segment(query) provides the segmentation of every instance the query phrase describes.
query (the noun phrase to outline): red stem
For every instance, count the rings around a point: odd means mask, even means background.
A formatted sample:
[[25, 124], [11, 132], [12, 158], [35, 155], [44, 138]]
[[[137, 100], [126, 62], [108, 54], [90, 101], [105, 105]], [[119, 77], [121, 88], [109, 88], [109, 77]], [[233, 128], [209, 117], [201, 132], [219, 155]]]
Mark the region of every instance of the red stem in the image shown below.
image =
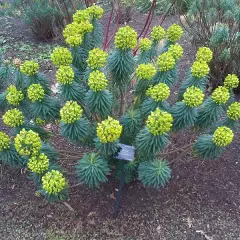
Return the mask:
[[72, 0], [70, 0], [72, 6], [74, 10], [74, 12], [76, 12], [76, 8], [75, 5]]
[[107, 45], [109, 34], [110, 30], [110, 26], [113, 15], [114, 7], [114, 1], [112, 0], [112, 8], [108, 21], [106, 33], [103, 45], [103, 50], [105, 50]]
[[68, 10], [67, 4], [66, 4], [65, 0], [63, 0], [63, 3], [67, 13], [69, 22], [71, 21], [71, 16]]
[[[156, 0], [154, 0], [152, 4], [152, 6], [147, 18], [145, 23], [144, 27], [138, 37], [138, 40], [142, 35], [144, 32], [144, 37], [146, 36], [150, 26], [153, 19], [154, 13], [156, 6]], [[134, 57], [136, 55], [139, 49], [138, 45], [134, 50], [133, 53]]]
[[138, 39], [141, 37], [145, 30], [149, 22], [151, 16], [156, 6], [156, 0], [153, 0], [151, 8], [147, 18], [145, 22], [145, 24], [141, 32], [138, 36]]
[[154, 15], [154, 11], [156, 7], [156, 5], [155, 3], [155, 7], [154, 7], [149, 21], [144, 34], [143, 37], [146, 37], [147, 34], [152, 22]]
[[87, 0], [85, 0], [85, 3], [86, 7], [89, 7], [89, 1]]
[[174, 0], [170, 7], [169, 8], [161, 18], [159, 25], [162, 25], [167, 16], [171, 9], [175, 4], [177, 0]]
[[118, 0], [118, 9], [117, 18], [117, 22], [115, 28], [111, 37], [108, 42], [107, 41], [106, 48], [107, 48], [111, 42], [117, 31], [119, 26], [120, 12], [120, 0]]

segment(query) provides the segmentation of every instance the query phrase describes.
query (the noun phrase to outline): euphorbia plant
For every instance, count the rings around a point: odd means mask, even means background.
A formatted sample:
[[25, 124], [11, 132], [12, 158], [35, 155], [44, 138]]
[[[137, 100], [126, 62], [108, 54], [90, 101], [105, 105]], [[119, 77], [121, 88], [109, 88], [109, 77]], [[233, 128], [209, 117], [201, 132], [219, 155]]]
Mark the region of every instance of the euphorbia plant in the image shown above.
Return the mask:
[[[76, 165], [75, 171], [79, 181], [86, 184], [90, 187], [97, 187], [102, 183], [107, 181], [107, 177], [112, 169], [119, 177], [119, 163], [116, 157], [120, 150], [120, 143], [134, 146], [136, 150], [134, 160], [124, 165], [126, 183], [137, 178], [145, 185], [157, 188], [166, 184], [172, 175], [168, 159], [162, 159], [158, 156], [171, 142], [171, 135], [177, 131], [192, 128], [205, 133], [197, 138], [193, 145], [194, 152], [197, 156], [205, 158], [215, 158], [221, 155], [225, 147], [232, 142], [234, 135], [233, 131], [238, 129], [238, 121], [240, 117], [240, 102], [234, 102], [234, 97], [232, 89], [238, 87], [239, 79], [234, 75], [227, 76], [224, 85], [216, 89], [211, 96], [206, 96], [205, 87], [208, 81], [209, 63], [212, 58], [212, 53], [209, 49], [204, 47], [199, 49], [194, 62], [180, 88], [177, 102], [173, 104], [168, 101], [171, 92], [171, 88], [178, 80], [178, 63], [183, 53], [183, 49], [177, 42], [181, 37], [183, 32], [180, 26], [174, 24], [166, 31], [160, 26], [152, 28], [151, 39], [140, 39], [139, 44], [140, 53], [135, 57], [133, 51], [138, 43], [136, 31], [128, 26], [120, 28], [115, 37], [115, 47], [108, 53], [98, 48], [102, 44], [101, 31], [101, 26], [98, 20], [104, 12], [100, 7], [93, 5], [85, 10], [77, 11], [73, 17], [74, 22], [66, 26], [63, 34], [70, 49], [63, 47], [57, 47], [53, 52], [51, 57], [52, 63], [57, 67], [56, 76], [58, 87], [57, 95], [52, 94], [49, 82], [42, 74], [38, 73], [38, 64], [33, 61], [27, 61], [11, 70], [12, 74], [4, 74], [9, 72], [9, 66], [1, 66], [1, 80], [5, 79], [9, 86], [0, 96], [0, 104], [3, 111], [3, 122], [14, 130], [10, 133], [11, 137], [0, 131], [0, 159], [8, 165], [27, 168], [39, 191], [51, 201], [61, 200], [67, 198], [67, 181], [61, 168], [57, 163], [62, 157], [49, 143], [52, 133], [47, 132], [42, 126], [48, 123], [58, 123], [61, 135], [78, 144], [89, 145], [96, 147], [94, 153], [85, 154]], [[134, 95], [129, 97], [131, 82], [136, 77], [137, 81], [134, 87]], [[164, 41], [163, 48], [160, 48], [160, 41]]]

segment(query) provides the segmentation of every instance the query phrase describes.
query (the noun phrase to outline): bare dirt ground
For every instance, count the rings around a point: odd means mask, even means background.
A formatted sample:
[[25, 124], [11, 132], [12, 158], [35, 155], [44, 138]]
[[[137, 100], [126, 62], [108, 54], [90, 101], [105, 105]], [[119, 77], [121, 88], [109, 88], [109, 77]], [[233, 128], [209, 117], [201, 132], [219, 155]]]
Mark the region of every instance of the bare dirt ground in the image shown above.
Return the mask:
[[[113, 194], [119, 186], [113, 176], [109, 176], [109, 182], [96, 191], [80, 186], [70, 189], [70, 195], [68, 203], [73, 209], [61, 203], [49, 204], [42, 198], [35, 195], [34, 191], [35, 187], [31, 181], [27, 179], [27, 173], [1, 165], [0, 172], [0, 239], [9, 240], [72, 240], [76, 239], [83, 240], [128, 240], [240, 240], [240, 231], [239, 227], [240, 217], [240, 183], [239, 179], [240, 171], [240, 133], [236, 133], [234, 142], [219, 160], [205, 161], [196, 158], [190, 153], [181, 156], [181, 160], [172, 165], [172, 179], [166, 187], [156, 190], [145, 188], [138, 182], [134, 182], [124, 188], [124, 194], [120, 213], [117, 219], [113, 219], [114, 202]], [[7, 19], [8, 25], [0, 25], [0, 37], [7, 39], [7, 44], [18, 43], [15, 37], [20, 36], [21, 42], [29, 41], [33, 45], [33, 49], [37, 48], [38, 44], [20, 21], [15, 19]], [[182, 42], [186, 53], [180, 64], [180, 81], [194, 58], [194, 51], [186, 36]], [[72, 150], [82, 152], [86, 150], [69, 143], [61, 137], [53, 138], [53, 143], [58, 149], [70, 151]], [[192, 133], [179, 133], [173, 142], [174, 147], [179, 147], [188, 143]], [[135, 14], [131, 23], [140, 31], [145, 15]], [[171, 17], [164, 23], [165, 27], [176, 21], [176, 17]], [[71, 171], [73, 162], [65, 161], [62, 165]], [[6, 55], [13, 59], [18, 52], [17, 47], [16, 50]], [[178, 157], [178, 153], [165, 157], [170, 161]], [[47, 71], [48, 65], [44, 63], [43, 68]], [[0, 130], [6, 130], [3, 126], [0, 122]], [[10, 26], [7, 35], [5, 26]], [[70, 180], [73, 185], [75, 180], [70, 176]], [[160, 19], [155, 17], [154, 24]], [[21, 25], [21, 32], [19, 26], [16, 21]], [[8, 39], [9, 36], [16, 40]]]

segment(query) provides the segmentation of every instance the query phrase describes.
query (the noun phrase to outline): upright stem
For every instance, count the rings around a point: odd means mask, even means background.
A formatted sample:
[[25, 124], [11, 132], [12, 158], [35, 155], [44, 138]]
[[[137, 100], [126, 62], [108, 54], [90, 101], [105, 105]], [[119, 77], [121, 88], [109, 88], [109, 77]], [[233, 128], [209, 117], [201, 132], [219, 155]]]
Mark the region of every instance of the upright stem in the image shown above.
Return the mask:
[[74, 2], [71, 0], [69, 0], [74, 10], [74, 12], [76, 12], [76, 8]]
[[71, 15], [70, 14], [66, 3], [65, 0], [63, 0], [63, 3], [67, 13], [69, 23], [71, 20]]
[[112, 7], [111, 12], [109, 17], [107, 26], [106, 33], [103, 45], [103, 50], [105, 50], [107, 45], [109, 35], [110, 29], [110, 24], [113, 16], [114, 6], [114, 1], [112, 0], [111, 5], [112, 3]]
[[145, 30], [149, 22], [150, 18], [152, 14], [155, 9], [156, 5], [156, 0], [153, 0], [151, 8], [147, 18], [145, 22], [145, 24], [142, 30], [138, 36], [138, 39], [141, 37]]
[[[142, 35], [144, 32], [144, 37], [146, 36], [149, 28], [151, 24], [154, 14], [154, 13], [156, 6], [156, 0], [154, 0], [151, 7], [150, 11], [146, 20], [145, 23], [144, 27], [141, 32], [138, 36], [138, 40]], [[133, 52], [134, 57], [137, 53], [139, 48], [137, 47], [136, 47]]]
[[124, 108], [124, 92], [121, 88], [120, 91], [120, 103], [119, 116], [122, 116]]
[[119, 26], [120, 12], [120, 0], [118, 0], [118, 9], [117, 16], [117, 20], [115, 28], [111, 37], [107, 43], [106, 47], [108, 47], [111, 42], [117, 31]]
[[166, 18], [169, 13], [171, 9], [175, 4], [177, 0], [174, 0], [172, 4], [171, 4], [169, 8], [162, 17], [161, 16], [160, 23], [158, 24], [162, 25], [162, 24]]

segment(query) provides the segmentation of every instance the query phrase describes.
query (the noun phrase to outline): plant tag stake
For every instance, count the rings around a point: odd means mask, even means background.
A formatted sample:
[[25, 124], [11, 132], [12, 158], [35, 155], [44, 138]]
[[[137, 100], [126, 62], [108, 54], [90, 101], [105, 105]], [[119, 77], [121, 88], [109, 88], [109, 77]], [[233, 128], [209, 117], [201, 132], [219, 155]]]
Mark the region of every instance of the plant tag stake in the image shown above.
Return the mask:
[[119, 145], [121, 149], [117, 156], [114, 158], [121, 160], [132, 161], [134, 160], [135, 152], [135, 147], [123, 144], [119, 144]]
[[121, 173], [119, 187], [117, 194], [115, 206], [114, 215], [115, 219], [117, 217], [119, 212], [120, 206], [121, 197], [125, 181], [125, 167], [126, 161], [132, 161], [134, 160], [135, 152], [135, 147], [123, 144], [119, 144], [120, 150], [118, 154], [117, 154], [115, 158], [119, 160], [121, 160]]

